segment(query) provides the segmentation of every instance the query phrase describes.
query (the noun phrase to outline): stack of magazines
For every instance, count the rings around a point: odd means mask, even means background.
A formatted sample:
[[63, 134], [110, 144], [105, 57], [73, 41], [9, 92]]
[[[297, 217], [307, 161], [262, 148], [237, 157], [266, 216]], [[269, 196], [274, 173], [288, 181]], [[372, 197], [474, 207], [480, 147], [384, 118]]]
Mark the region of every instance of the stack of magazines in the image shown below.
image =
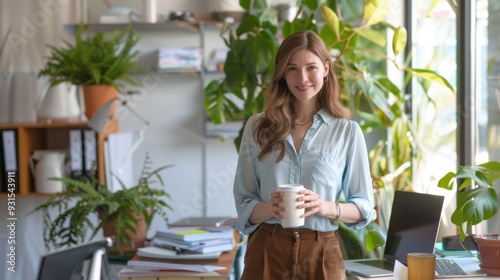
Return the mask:
[[161, 258], [179, 258], [183, 259], [192, 258], [217, 258], [223, 252], [234, 250], [235, 243], [233, 230], [229, 228], [219, 228], [215, 227], [211, 228], [203, 227], [204, 228], [194, 227], [177, 227], [163, 230], [157, 230], [156, 234], [148, 247], [139, 248], [137, 254], [142, 257]]

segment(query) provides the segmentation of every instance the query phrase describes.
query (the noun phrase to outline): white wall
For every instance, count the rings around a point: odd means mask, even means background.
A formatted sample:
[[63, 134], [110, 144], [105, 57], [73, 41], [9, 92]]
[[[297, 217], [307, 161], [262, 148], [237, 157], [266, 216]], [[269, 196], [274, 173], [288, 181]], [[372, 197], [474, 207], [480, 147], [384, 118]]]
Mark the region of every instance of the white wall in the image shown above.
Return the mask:
[[[236, 215], [232, 194], [232, 183], [237, 155], [231, 139], [223, 143], [216, 139], [204, 139], [205, 114], [203, 108], [202, 82], [198, 76], [177, 74], [159, 74], [151, 72], [142, 78], [148, 83], [141, 89], [142, 94], [134, 97], [129, 104], [141, 115], [152, 123], [145, 132], [145, 139], [134, 156], [134, 164], [138, 173], [147, 152], [156, 166], [167, 165], [175, 165], [162, 173], [167, 189], [172, 197], [169, 203], [175, 210], [169, 214], [170, 221], [175, 221], [185, 216], [200, 215]], [[44, 0], [37, 2], [26, 0], [11, 1], [7, 0], [0, 0], [0, 15], [2, 26], [6, 21], [16, 26], [18, 34], [22, 34], [23, 23], [32, 20], [36, 14], [46, 13], [40, 3], [56, 3], [60, 5], [58, 10], [47, 24], [35, 26], [38, 31], [27, 40], [31, 45], [22, 44], [14, 71], [38, 71], [43, 64], [40, 59], [44, 54], [46, 43], [55, 44], [61, 37], [72, 38], [58, 23], [74, 23], [79, 20], [80, 10], [80, 1], [60, 0]], [[0, 279], [35, 279], [39, 258], [45, 251], [41, 236], [42, 229], [41, 215], [25, 215], [42, 202], [44, 198], [20, 197], [16, 200], [17, 214], [19, 218], [16, 229], [16, 249], [17, 273], [6, 272], [6, 262], [7, 242], [9, 233], [5, 226], [7, 201], [4, 197], [0, 199]], [[140, 61], [146, 64], [150, 63], [155, 50], [161, 46], [199, 46], [199, 34], [191, 32], [185, 32], [154, 30], [145, 32], [138, 47], [141, 51]], [[158, 1], [158, 10], [166, 12], [172, 10], [208, 11], [206, 0]], [[143, 123], [134, 116], [119, 108], [117, 112], [121, 131], [137, 131], [143, 127]], [[205, 36], [207, 49], [205, 53], [210, 54], [211, 49], [224, 46], [217, 30], [209, 30]], [[87, 1], [90, 8], [89, 16], [95, 19], [103, 10], [103, 1]], [[153, 235], [155, 230], [164, 226], [159, 220], [155, 220], [148, 235]], [[112, 1], [124, 5], [141, 1]], [[2, 37], [7, 28], [3, 25], [0, 29]], [[207, 184], [203, 185], [205, 175]]]

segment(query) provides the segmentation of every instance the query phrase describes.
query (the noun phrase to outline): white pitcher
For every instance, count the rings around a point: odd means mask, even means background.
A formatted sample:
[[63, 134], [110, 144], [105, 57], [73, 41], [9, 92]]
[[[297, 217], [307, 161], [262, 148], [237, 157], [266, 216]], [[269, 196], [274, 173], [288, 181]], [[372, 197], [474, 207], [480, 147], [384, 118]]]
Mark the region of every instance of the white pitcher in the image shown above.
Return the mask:
[[37, 117], [38, 121], [48, 122], [55, 121], [69, 121], [78, 120], [81, 116], [82, 111], [78, 102], [77, 93], [77, 87], [69, 83], [62, 83], [55, 86], [48, 88], [47, 92], [42, 97], [42, 101], [37, 111]]
[[51, 180], [48, 178], [59, 178], [63, 177], [64, 171], [65, 152], [56, 150], [36, 150], [30, 157], [30, 165], [32, 173], [35, 179], [35, 190], [39, 193], [50, 194], [64, 191], [64, 183], [60, 181]]

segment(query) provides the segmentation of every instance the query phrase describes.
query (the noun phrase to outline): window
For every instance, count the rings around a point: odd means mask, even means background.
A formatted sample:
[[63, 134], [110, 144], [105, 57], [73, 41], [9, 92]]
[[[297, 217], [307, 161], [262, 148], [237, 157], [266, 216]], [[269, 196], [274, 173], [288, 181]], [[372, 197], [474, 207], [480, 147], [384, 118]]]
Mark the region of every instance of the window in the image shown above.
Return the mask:
[[[419, 146], [417, 157], [421, 158], [416, 165], [414, 176], [414, 187], [419, 191], [442, 192], [436, 189], [437, 180], [450, 170], [455, 170], [458, 163], [468, 156], [462, 154], [470, 151], [470, 164], [477, 164], [492, 160], [500, 160], [500, 19], [500, 2], [488, 0], [464, 1], [469, 4], [464, 10], [470, 9], [471, 22], [470, 26], [457, 24], [457, 20], [463, 20], [457, 13], [457, 7], [453, 6], [456, 1], [438, 0], [418, 0], [413, 3], [413, 42], [412, 51], [413, 67], [422, 68], [429, 68], [436, 71], [450, 82], [457, 90], [456, 94], [436, 84], [431, 84], [428, 97], [415, 85], [412, 98], [412, 114], [417, 131]], [[489, 221], [477, 230], [483, 232], [500, 227], [500, 217], [498, 214], [495, 219]], [[468, 74], [465, 78], [471, 89], [462, 89], [458, 82], [457, 71]], [[470, 52], [470, 57], [462, 58], [458, 57], [457, 46], [467, 48], [466, 53]], [[465, 69], [459, 69], [463, 64], [457, 63], [458, 59], [470, 61], [470, 65]], [[457, 140], [457, 132], [464, 131], [464, 126], [469, 125], [464, 136]], [[454, 203], [455, 196], [445, 191], [449, 203]], [[470, 35], [472, 40], [460, 42], [457, 33], [465, 38]], [[457, 114], [457, 100], [459, 108], [465, 108], [462, 114]], [[447, 218], [452, 214], [446, 213]]]

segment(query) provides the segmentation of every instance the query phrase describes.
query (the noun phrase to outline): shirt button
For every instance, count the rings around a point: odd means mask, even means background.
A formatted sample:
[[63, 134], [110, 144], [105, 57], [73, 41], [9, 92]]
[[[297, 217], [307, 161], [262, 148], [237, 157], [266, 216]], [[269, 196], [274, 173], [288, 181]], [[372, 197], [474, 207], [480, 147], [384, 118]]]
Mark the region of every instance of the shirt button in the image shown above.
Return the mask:
[[300, 237], [300, 233], [298, 231], [294, 231], [294, 235], [297, 239], [298, 238]]

